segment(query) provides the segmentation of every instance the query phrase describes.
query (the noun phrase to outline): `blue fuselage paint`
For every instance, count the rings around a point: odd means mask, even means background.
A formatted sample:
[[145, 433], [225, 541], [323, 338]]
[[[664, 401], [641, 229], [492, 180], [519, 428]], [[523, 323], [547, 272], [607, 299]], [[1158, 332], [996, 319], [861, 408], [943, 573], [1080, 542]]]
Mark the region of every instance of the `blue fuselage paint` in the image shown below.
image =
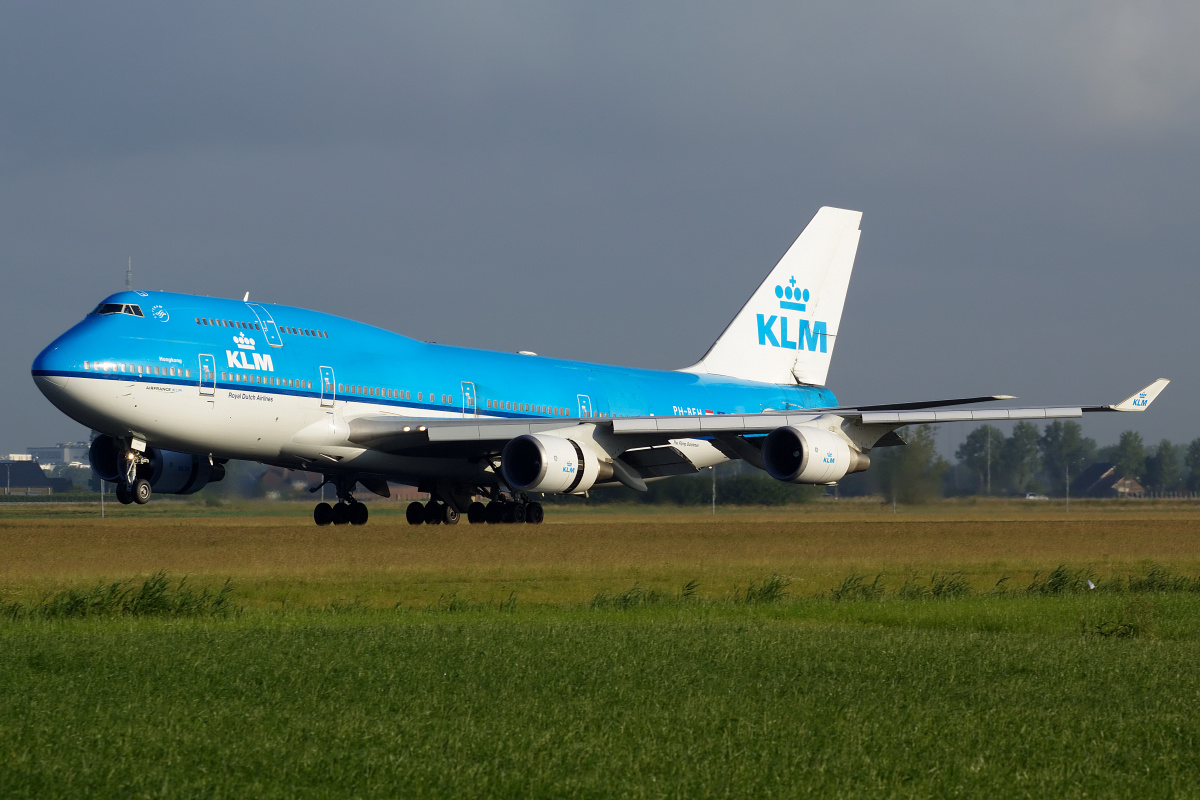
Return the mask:
[[[743, 413], [836, 406], [836, 397], [826, 388], [766, 384], [715, 376], [620, 367], [427, 343], [370, 325], [306, 309], [162, 292], [119, 292], [104, 303], [138, 305], [144, 316], [90, 314], [38, 354], [31, 371], [37, 376], [147, 382], [214, 394], [217, 400], [252, 389], [256, 394], [310, 398], [313, 403], [364, 400], [408, 417], [465, 410], [472, 401], [478, 416], [505, 417], [658, 416]], [[800, 328], [800, 340], [788, 346], [821, 347], [824, 337]], [[323, 374], [334, 396], [322, 386]]]

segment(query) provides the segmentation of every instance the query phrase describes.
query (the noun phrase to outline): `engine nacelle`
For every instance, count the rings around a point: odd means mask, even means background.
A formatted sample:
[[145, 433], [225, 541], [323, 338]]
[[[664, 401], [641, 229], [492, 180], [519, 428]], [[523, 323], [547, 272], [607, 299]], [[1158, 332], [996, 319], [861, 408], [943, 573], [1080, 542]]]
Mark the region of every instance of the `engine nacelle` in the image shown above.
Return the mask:
[[501, 471], [506, 483], [512, 490], [570, 494], [588, 491], [598, 480], [606, 479], [612, 475], [611, 464], [603, 463], [592, 449], [569, 439], [545, 434], [526, 434], [511, 439], [505, 446], [501, 455]]
[[224, 476], [224, 466], [211, 464], [209, 457], [172, 451], [149, 449], [148, 454], [150, 460], [148, 480], [156, 493], [176, 494], [185, 495], [197, 492], [210, 482], [220, 481]]
[[116, 482], [119, 478], [121, 471], [123, 453], [117, 442], [112, 437], [105, 435], [100, 435], [93, 440], [89, 449], [89, 462], [94, 472], [103, 480], [109, 482]]
[[826, 484], [836, 482], [847, 474], [865, 470], [871, 462], [867, 456], [852, 449], [846, 440], [831, 433], [813, 428], [787, 426], [778, 428], [767, 436], [761, 451], [765, 470], [774, 478], [781, 481], [800, 484]]

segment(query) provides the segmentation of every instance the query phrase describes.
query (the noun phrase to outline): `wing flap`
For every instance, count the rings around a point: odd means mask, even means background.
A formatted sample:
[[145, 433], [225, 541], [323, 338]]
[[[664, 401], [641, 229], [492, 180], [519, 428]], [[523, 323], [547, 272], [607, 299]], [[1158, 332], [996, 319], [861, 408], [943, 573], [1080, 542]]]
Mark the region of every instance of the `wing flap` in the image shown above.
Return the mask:
[[957, 421], [1001, 421], [1043, 419], [1074, 418], [1082, 416], [1084, 410], [1080, 407], [1057, 407], [1053, 408], [1022, 408], [974, 410], [890, 412], [868, 412], [842, 415], [848, 418], [856, 417], [864, 424], [884, 424], [900, 426], [914, 424], [941, 423]]

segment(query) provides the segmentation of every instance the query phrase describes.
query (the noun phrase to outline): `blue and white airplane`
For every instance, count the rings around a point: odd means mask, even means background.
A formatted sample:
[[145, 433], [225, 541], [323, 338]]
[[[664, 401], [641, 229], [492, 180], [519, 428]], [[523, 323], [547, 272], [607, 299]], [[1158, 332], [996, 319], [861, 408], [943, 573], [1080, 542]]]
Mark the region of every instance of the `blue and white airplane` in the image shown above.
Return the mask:
[[110, 296], [37, 356], [31, 372], [42, 393], [65, 414], [97, 431], [90, 453], [92, 468], [115, 485], [121, 502], [147, 503], [153, 493], [188, 494], [222, 478], [226, 461], [240, 459], [321, 474], [336, 490], [338, 503], [315, 506], [316, 524], [365, 524], [368, 509], [353, 497], [358, 486], [387, 497], [389, 481], [418, 486], [431, 500], [408, 507], [410, 523], [456, 523], [464, 512], [471, 522], [541, 522], [544, 509], [531, 495], [585, 493], [597, 486], [621, 484], [644, 492], [648, 480], [689, 473], [740, 458], [783, 482], [827, 485], [869, 467], [872, 448], [903, 444], [895, 429], [921, 423], [1078, 417], [1089, 411], [1142, 412], [1169, 382], [1162, 378], [1118, 405], [977, 410], [947, 408], [1012, 397], [995, 396], [843, 408], [825, 385], [860, 235], [860, 212], [823, 207], [699, 362], [678, 371], [651, 371], [431, 344], [368, 325], [301, 308], [163, 292], [124, 291]]

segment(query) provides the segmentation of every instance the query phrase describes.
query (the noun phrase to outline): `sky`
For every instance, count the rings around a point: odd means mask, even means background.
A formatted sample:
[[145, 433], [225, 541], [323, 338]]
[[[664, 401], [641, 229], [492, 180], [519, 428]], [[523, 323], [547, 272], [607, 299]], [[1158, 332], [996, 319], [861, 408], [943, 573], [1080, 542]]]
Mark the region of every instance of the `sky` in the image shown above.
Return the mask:
[[[1084, 432], [1104, 445], [1131, 428], [1149, 442], [1198, 438], [1195, 306], [1200, 280], [1200, 4], [1180, 2], [829, 3], [330, 3], [326, 2], [52, 3], [13, 1], [0, 4], [0, 266], [3, 276], [0, 453], [87, 437], [87, 431], [58, 412], [36, 390], [28, 371], [37, 352], [123, 283], [130, 258], [135, 286], [296, 305], [350, 317], [429, 341], [667, 370], [697, 361], [821, 205], [861, 210], [863, 232], [828, 384], [846, 405], [1008, 393], [1031, 405], [1115, 403], [1159, 376], [1175, 381], [1145, 415], [1089, 415]], [[969, 432], [961, 425], [942, 430], [944, 450]]]

